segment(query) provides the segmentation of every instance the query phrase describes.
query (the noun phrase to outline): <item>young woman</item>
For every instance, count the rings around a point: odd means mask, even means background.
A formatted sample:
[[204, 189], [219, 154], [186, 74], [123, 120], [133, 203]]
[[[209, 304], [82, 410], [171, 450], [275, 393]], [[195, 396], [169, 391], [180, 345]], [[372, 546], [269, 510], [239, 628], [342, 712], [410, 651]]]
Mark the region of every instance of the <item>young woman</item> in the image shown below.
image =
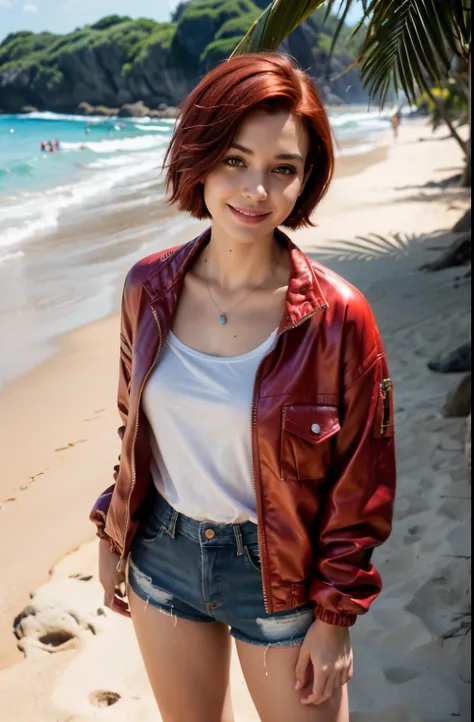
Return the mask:
[[[165, 160], [170, 201], [197, 218], [211, 218], [211, 226], [189, 243], [140, 260], [128, 273], [123, 294], [118, 405], [122, 419], [120, 464], [115, 468], [115, 484], [102, 494], [91, 513], [100, 537], [100, 577], [107, 607], [132, 619], [146, 668], [164, 722], [230, 722], [229, 663], [233, 635], [248, 688], [262, 722], [349, 722], [347, 684], [353, 673], [349, 628], [366, 611], [381, 589], [381, 579], [371, 562], [371, 554], [390, 534], [395, 481], [392, 396], [385, 355], [373, 315], [364, 297], [344, 279], [307, 256], [277, 227], [309, 227], [311, 214], [326, 191], [333, 171], [333, 151], [329, 121], [311, 79], [289, 58], [278, 54], [254, 54], [232, 58], [207, 74], [185, 102]], [[117, 590], [126, 578], [128, 602]]]

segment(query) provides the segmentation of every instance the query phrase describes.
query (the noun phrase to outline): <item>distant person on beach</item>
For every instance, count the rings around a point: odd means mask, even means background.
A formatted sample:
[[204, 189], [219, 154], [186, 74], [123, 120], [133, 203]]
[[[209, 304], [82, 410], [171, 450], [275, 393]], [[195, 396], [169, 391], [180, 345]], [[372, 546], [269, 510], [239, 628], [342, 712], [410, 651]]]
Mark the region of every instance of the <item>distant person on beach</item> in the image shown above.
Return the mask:
[[42, 152], [46, 152], [48, 149], [48, 142], [44, 140], [44, 141], [41, 142], [41, 146], [40, 147]]
[[157, 251], [136, 263], [126, 276], [122, 299], [118, 399], [121, 453], [112, 485], [101, 494], [90, 513], [99, 537], [99, 578], [104, 590], [104, 606], [132, 620], [153, 692], [164, 721], [222, 722], [234, 719], [229, 692], [231, 636], [235, 641], [245, 679], [261, 722], [349, 722], [348, 683], [354, 672], [349, 628], [367, 611], [381, 590], [381, 576], [371, 562], [373, 551], [390, 535], [395, 488], [394, 416], [392, 384], [380, 334], [367, 299], [341, 276], [304, 254], [283, 230], [312, 226], [313, 215], [333, 176], [334, 152], [330, 122], [312, 80], [289, 56], [263, 53], [237, 56], [209, 71], [185, 100], [164, 161], [169, 202], [198, 219], [209, 219], [209, 227], [184, 245]]
[[392, 114], [391, 119], [391, 123], [393, 132], [394, 140], [398, 140], [398, 130], [400, 125], [401, 117], [401, 113], [399, 109], [398, 109]]

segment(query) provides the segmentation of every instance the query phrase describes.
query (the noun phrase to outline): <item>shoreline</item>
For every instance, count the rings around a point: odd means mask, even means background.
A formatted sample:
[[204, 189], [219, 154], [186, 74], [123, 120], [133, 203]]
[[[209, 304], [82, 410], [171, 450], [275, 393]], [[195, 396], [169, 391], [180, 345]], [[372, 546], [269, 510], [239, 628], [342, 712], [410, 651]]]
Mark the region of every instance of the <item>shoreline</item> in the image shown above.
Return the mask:
[[[40, 109], [32, 107], [27, 111], [9, 112], [0, 109], [0, 116], [11, 116], [30, 117], [32, 114], [62, 116], [73, 116], [86, 119], [103, 118], [114, 120], [141, 119], [146, 119], [155, 120], [160, 119], [155, 113], [173, 113], [173, 115], [162, 115], [161, 119], [175, 119], [179, 110], [179, 106], [167, 106], [165, 110], [149, 109], [154, 115], [131, 115], [129, 116], [111, 115], [105, 112], [101, 112], [94, 114], [90, 112], [86, 113], [87, 114], [74, 112], [78, 109], [76, 105], [75, 111], [67, 112], [48, 109]], [[370, 108], [370, 103], [369, 101], [362, 103], [342, 103], [334, 105], [329, 104], [325, 104], [325, 108], [331, 112], [341, 112], [353, 110], [368, 112]], [[108, 111], [115, 110], [106, 106], [93, 106], [87, 103], [91, 110], [104, 108]], [[143, 101], [134, 101], [134, 103], [125, 105], [131, 106]]]
[[[350, 690], [356, 722], [424, 722], [456, 715], [465, 722], [464, 688], [456, 677], [463, 663], [452, 640], [439, 646], [440, 634], [452, 628], [452, 614], [465, 605], [467, 577], [464, 562], [446, 560], [443, 555], [462, 554], [468, 513], [466, 503], [453, 498], [468, 495], [461, 440], [464, 420], [443, 418], [440, 412], [444, 397], [460, 376], [432, 374], [425, 366], [428, 359], [463, 342], [469, 329], [469, 289], [466, 283], [455, 290], [452, 282], [463, 270], [451, 269], [435, 274], [421, 274], [417, 269], [447, 243], [446, 233], [468, 205], [468, 193], [425, 187], [426, 182], [449, 176], [462, 159], [452, 140], [443, 140], [419, 124], [402, 126], [399, 145], [387, 145], [371, 164], [348, 174], [341, 169], [315, 217], [318, 227], [287, 233], [306, 252], [346, 277], [368, 297], [382, 333], [397, 394], [396, 403], [397, 452], [399, 459], [399, 493], [393, 535], [376, 556], [376, 563], [384, 577], [385, 591], [373, 610], [354, 627], [354, 643], [358, 670]], [[115, 402], [119, 315], [115, 312], [59, 338], [57, 353], [30, 372], [8, 383], [0, 394], [0, 455], [6, 462], [0, 486], [0, 566], [4, 572], [0, 596], [0, 693], [14, 722], [52, 722], [62, 714], [80, 722], [94, 718], [96, 708], [88, 706], [87, 695], [104, 684], [102, 670], [112, 663], [113, 673], [104, 689], [118, 689], [123, 698], [114, 712], [114, 720], [127, 720], [155, 718], [139, 661], [122, 619], [107, 619], [96, 638], [84, 638], [77, 649], [50, 654], [32, 645], [24, 660], [11, 629], [14, 617], [28, 604], [30, 594], [42, 585], [59, 581], [72, 573], [96, 575], [94, 527], [86, 520], [95, 497], [110, 483], [112, 469], [119, 451]], [[252, 718], [237, 670], [233, 667], [233, 683], [240, 706], [235, 722], [251, 722]], [[110, 658], [114, 638], [124, 633], [125, 654]], [[132, 715], [127, 700], [138, 690], [141, 701]], [[92, 583], [96, 607], [102, 603], [95, 575]], [[198, 233], [189, 228], [179, 233], [187, 241]], [[81, 680], [79, 692], [72, 687], [69, 675]], [[27, 687], [31, 700], [14, 692]]]
[[[4, 308], [0, 318], [0, 333], [10, 348], [10, 356], [0, 361], [0, 392], [12, 381], [34, 370], [37, 365], [55, 356], [61, 336], [115, 312], [119, 307], [123, 278], [127, 270], [140, 258], [161, 249], [188, 241], [210, 224], [208, 220], [200, 221], [179, 213], [165, 202], [162, 181], [147, 173], [138, 188], [129, 188], [126, 184], [117, 186], [113, 195], [104, 205], [92, 198], [83, 206], [73, 207], [60, 217], [57, 227], [41, 236], [31, 245], [11, 247], [19, 256], [8, 266], [0, 267], [0, 276], [4, 290]], [[378, 142], [371, 150], [356, 142], [340, 145], [341, 155], [337, 158], [335, 179], [355, 175], [372, 165], [383, 162], [387, 157], [388, 133], [379, 133]], [[33, 303], [23, 301], [31, 297], [37, 300]], [[61, 270], [62, 278], [57, 271], [58, 266]]]

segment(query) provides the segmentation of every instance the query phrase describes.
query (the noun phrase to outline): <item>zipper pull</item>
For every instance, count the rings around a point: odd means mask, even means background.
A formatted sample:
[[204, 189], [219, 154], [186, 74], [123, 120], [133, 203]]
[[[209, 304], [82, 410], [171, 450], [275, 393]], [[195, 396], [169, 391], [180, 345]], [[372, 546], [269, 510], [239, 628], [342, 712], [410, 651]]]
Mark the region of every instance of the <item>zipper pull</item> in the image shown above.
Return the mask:
[[383, 411], [381, 420], [380, 433], [381, 436], [384, 436], [388, 427], [390, 426], [391, 418], [391, 405], [392, 403], [390, 395], [392, 388], [392, 383], [390, 379], [383, 379], [380, 385], [380, 391], [381, 397], [383, 401]]

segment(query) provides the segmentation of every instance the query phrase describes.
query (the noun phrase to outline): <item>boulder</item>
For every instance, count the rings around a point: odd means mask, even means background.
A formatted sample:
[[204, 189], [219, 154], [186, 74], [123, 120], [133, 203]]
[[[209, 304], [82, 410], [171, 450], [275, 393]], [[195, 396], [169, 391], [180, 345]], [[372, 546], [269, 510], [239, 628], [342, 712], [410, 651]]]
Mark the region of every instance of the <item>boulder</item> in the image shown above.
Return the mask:
[[149, 115], [150, 110], [141, 100], [134, 103], [125, 104], [119, 109], [118, 114], [119, 117], [144, 117]]
[[470, 414], [471, 408], [471, 374], [469, 373], [461, 379], [461, 380], [449, 393], [446, 400], [443, 412], [446, 417], [466, 417]]
[[118, 115], [119, 109], [117, 108], [111, 108], [107, 106], [101, 105], [97, 105], [99, 106], [95, 106], [94, 110], [96, 115], [107, 117], [114, 117]]
[[[152, 111], [150, 113], [151, 117], [156, 117], [168, 119], [173, 119], [177, 117], [178, 113], [178, 109], [175, 107], [168, 107], [164, 110]], [[157, 115], [153, 116], [152, 113], [157, 113]]]
[[471, 341], [431, 361], [427, 363], [429, 369], [442, 373], [450, 373], [470, 371], [471, 367]]
[[452, 229], [454, 233], [468, 232], [472, 229], [471, 216], [471, 209], [469, 208], [464, 215], [460, 218]]
[[80, 102], [75, 111], [75, 114], [80, 115], [88, 116], [89, 115], [94, 115], [95, 113], [95, 108], [89, 103], [85, 101], [81, 102], [81, 104]]
[[454, 239], [448, 247], [433, 261], [422, 265], [419, 269], [432, 272], [454, 267], [465, 265], [471, 261], [471, 254], [472, 246], [470, 229], [463, 232], [453, 234]]
[[79, 115], [83, 115], [88, 116], [93, 115], [108, 117], [113, 117], [117, 116], [119, 109], [117, 108], [111, 108], [104, 105], [100, 105], [94, 106], [86, 102], [81, 102], [77, 107], [75, 113]]

